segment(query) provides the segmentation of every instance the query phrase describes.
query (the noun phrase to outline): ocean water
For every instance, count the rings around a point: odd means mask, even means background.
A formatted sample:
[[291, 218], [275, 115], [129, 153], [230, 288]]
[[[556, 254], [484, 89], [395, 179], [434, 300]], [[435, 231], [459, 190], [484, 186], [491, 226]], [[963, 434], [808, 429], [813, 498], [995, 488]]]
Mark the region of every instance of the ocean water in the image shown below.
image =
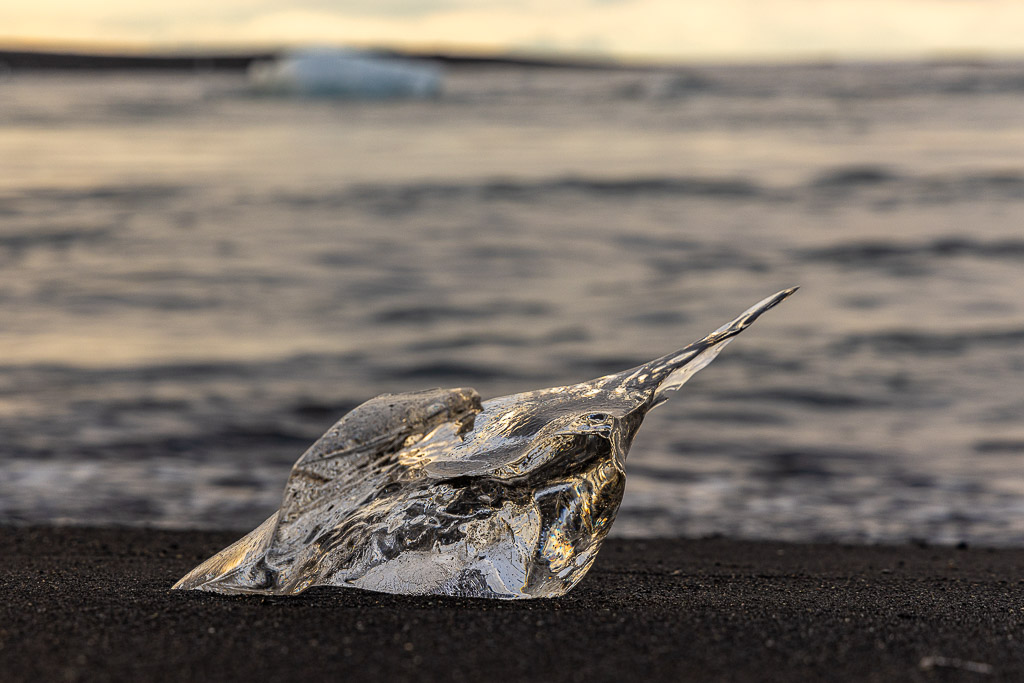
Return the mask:
[[158, 525], [167, 527], [252, 528], [277, 507], [291, 463], [346, 410], [381, 392], [470, 385], [488, 397], [582, 380], [636, 365], [696, 340], [771, 292], [797, 284], [802, 291], [756, 324], [646, 421], [629, 457], [627, 493], [613, 535], [692, 536], [1021, 545], [1024, 531], [1024, 63], [703, 67], [661, 72], [503, 68], [451, 70], [438, 100], [377, 102], [277, 99], [250, 95], [241, 74], [7, 74], [0, 89], [0, 522]]

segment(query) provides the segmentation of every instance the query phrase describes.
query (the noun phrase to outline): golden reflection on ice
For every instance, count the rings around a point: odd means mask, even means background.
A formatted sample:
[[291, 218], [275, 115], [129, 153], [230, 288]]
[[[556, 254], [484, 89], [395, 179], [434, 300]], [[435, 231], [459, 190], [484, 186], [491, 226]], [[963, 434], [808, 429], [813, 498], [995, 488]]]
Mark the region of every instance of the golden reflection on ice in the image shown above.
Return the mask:
[[685, 348], [634, 369], [578, 384], [523, 393], [482, 402], [474, 389], [441, 389], [376, 397], [342, 418], [298, 460], [288, 481], [280, 510], [252, 533], [191, 571], [174, 587], [228, 593], [295, 594], [312, 585], [344, 586], [407, 594], [440, 594], [498, 598], [554, 597], [566, 593], [581, 580], [593, 562], [619, 508], [625, 487], [625, 457], [646, 413], [718, 354], [723, 345], [795, 290], [787, 290], [765, 300], [713, 334]]

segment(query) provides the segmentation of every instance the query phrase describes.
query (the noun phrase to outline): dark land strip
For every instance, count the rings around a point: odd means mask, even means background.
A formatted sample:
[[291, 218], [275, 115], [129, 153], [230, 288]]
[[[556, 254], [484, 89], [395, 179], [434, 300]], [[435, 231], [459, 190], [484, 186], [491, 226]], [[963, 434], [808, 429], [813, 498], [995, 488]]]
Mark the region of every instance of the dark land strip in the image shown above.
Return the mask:
[[891, 547], [701, 540], [608, 541], [591, 572], [573, 592], [560, 599], [511, 602], [448, 598], [395, 596], [351, 590], [317, 588], [291, 598], [231, 597], [167, 590], [178, 577], [240, 535], [232, 532], [181, 532], [123, 529], [1, 527], [0, 669], [4, 681], [150, 680], [169, 681], [415, 680], [420, 681], [879, 681], [1024, 680], [1024, 550], [904, 546]]

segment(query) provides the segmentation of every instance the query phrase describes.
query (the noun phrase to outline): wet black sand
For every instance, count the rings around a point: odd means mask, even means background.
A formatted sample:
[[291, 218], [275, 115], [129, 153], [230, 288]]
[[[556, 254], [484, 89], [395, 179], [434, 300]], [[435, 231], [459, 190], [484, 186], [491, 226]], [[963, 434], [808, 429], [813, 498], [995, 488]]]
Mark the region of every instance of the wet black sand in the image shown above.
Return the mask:
[[608, 542], [590, 574], [573, 593], [563, 599], [519, 602], [399, 597], [348, 590], [314, 589], [297, 598], [228, 598], [167, 590], [172, 582], [203, 558], [235, 539], [237, 534], [95, 529], [0, 527], [2, 601], [0, 610], [0, 678], [6, 681], [112, 680], [400, 680], [477, 681], [504, 680], [729, 680], [740, 681], [855, 680], [1024, 680], [1024, 551], [925, 547], [871, 547], [737, 542], [723, 539]]

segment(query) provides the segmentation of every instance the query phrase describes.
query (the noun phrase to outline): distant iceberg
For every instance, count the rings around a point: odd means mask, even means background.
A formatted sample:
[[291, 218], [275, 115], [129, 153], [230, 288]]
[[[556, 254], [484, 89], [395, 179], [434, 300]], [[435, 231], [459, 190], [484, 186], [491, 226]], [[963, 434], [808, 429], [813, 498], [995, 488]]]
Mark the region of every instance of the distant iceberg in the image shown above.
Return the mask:
[[434, 65], [378, 56], [353, 50], [333, 48], [311, 48], [291, 52], [273, 61], [254, 63], [249, 70], [249, 79], [254, 90], [269, 94], [350, 98], [382, 98], [431, 97], [440, 94], [442, 75], [440, 68]]

